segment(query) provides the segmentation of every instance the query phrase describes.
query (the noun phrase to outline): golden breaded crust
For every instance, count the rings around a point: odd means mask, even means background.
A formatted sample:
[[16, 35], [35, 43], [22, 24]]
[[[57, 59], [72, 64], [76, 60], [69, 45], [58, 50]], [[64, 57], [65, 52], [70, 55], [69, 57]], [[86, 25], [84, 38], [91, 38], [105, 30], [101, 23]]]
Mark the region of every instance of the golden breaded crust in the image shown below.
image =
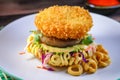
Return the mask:
[[41, 11], [36, 15], [35, 22], [36, 26], [38, 29], [39, 30], [45, 35], [50, 37], [54, 37], [60, 39], [77, 39], [81, 38], [91, 29], [92, 25], [92, 20], [91, 16], [88, 11], [81, 7], [77, 6], [61, 6], [55, 5], [57, 6], [54, 6], [47, 8], [42, 11]]

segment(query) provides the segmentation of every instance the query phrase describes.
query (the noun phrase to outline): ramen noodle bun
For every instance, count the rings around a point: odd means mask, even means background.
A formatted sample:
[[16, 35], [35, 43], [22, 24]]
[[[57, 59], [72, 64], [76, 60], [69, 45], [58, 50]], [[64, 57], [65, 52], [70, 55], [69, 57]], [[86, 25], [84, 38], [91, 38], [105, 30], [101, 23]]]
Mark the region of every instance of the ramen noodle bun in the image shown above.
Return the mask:
[[92, 21], [92, 19], [88, 11], [83, 8], [82, 8], [78, 6], [53, 6], [51, 7], [50, 7], [41, 11], [36, 15], [35, 22], [37, 29], [41, 31], [45, 36], [54, 37], [60, 39], [78, 39], [84, 37], [86, 34], [91, 28], [93, 24]]

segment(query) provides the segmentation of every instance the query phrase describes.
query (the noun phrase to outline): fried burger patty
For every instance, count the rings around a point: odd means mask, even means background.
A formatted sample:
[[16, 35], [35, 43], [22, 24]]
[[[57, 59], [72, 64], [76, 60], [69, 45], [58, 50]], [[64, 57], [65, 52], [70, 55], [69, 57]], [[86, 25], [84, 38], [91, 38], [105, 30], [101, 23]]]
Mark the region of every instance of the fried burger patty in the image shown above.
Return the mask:
[[43, 36], [41, 37], [40, 38], [41, 42], [42, 42], [48, 45], [56, 47], [63, 47], [72, 46], [80, 43], [81, 40], [77, 39], [79, 40], [76, 39], [72, 40], [74, 39], [70, 40], [72, 39], [68, 40], [64, 40], [51, 37]]
[[57, 6], [53, 6], [45, 9], [41, 11], [36, 15], [35, 22], [37, 29], [41, 31], [43, 35], [47, 36], [48, 37], [54, 37], [54, 38], [66, 40], [71, 39], [79, 39], [83, 38], [86, 34], [91, 28], [93, 24], [92, 18], [91, 17], [88, 11], [83, 8], [82, 8], [78, 6], [61, 6], [55, 5]]

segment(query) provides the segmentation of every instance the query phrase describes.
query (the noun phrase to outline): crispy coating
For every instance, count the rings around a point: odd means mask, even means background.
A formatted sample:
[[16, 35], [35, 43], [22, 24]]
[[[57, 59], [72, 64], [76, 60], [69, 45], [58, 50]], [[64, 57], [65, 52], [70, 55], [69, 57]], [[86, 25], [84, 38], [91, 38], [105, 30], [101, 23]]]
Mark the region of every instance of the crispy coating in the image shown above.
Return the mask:
[[92, 18], [88, 11], [81, 7], [77, 6], [60, 6], [56, 5], [48, 8], [46, 8], [38, 13], [35, 18], [35, 22], [37, 29], [41, 31], [45, 36], [58, 38], [59, 39], [77, 39], [81, 38], [86, 35], [86, 34], [91, 28], [93, 24], [91, 23], [93, 23]]

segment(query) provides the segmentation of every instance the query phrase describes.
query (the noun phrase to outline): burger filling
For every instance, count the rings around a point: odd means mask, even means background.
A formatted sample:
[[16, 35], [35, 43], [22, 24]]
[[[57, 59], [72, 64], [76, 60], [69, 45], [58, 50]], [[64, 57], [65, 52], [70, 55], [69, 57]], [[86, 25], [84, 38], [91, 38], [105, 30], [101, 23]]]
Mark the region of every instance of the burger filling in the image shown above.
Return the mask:
[[39, 31], [32, 31], [32, 32], [34, 36], [34, 42], [36, 42], [40, 43], [38, 42], [49, 45], [50, 46], [62, 48], [73, 46], [79, 44], [89, 45], [89, 44], [93, 43], [93, 39], [91, 35], [86, 34], [86, 36], [84, 38], [80, 39], [66, 39], [68, 40], [63, 39], [59, 39], [52, 37], [48, 37], [44, 35]]

